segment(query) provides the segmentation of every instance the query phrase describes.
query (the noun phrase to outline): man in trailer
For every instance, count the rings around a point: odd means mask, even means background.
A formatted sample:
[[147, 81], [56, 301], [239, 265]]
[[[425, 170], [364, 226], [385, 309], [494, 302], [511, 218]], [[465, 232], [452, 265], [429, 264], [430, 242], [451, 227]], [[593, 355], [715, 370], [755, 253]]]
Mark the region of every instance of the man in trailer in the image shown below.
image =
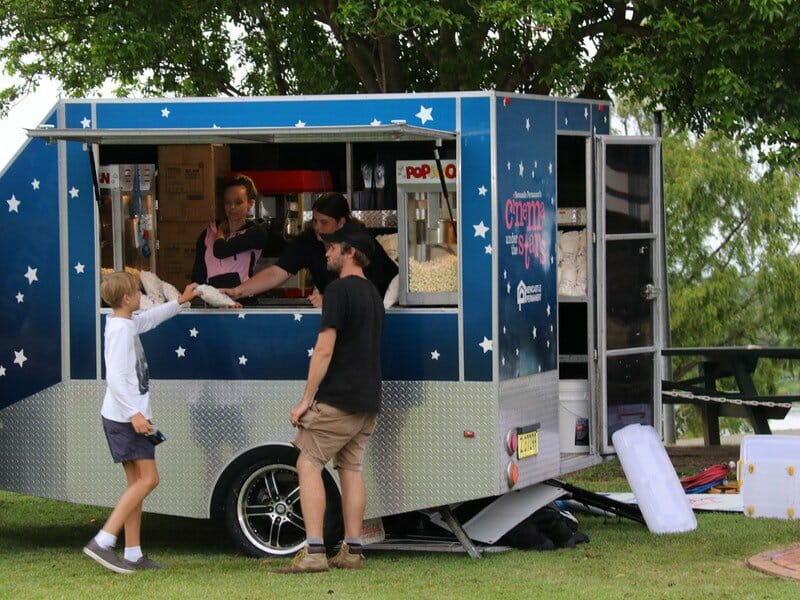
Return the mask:
[[[311, 358], [306, 386], [302, 399], [290, 412], [290, 422], [299, 430], [292, 443], [301, 451], [297, 461], [301, 505], [306, 531], [306, 544], [295, 557], [290, 566], [273, 570], [278, 573], [326, 572], [330, 566], [341, 568], [362, 568], [365, 562], [362, 554], [361, 529], [367, 498], [361, 470], [366, 441], [374, 430], [381, 399], [381, 348], [384, 312], [383, 302], [375, 285], [366, 278], [363, 271], [375, 249], [372, 237], [364, 228], [354, 223], [346, 223], [337, 231], [320, 235], [325, 244], [328, 269], [340, 275], [326, 287], [318, 338]], [[345, 537], [338, 554], [327, 561], [322, 529], [327, 500], [321, 470], [331, 458], [339, 472], [341, 486]]]

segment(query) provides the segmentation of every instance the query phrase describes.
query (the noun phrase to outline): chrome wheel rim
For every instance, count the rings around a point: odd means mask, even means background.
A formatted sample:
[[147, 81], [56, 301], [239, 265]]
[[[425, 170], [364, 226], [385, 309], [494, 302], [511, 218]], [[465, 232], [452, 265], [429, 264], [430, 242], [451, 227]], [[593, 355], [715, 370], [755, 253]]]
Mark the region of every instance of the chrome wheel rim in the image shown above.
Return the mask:
[[305, 541], [305, 529], [300, 504], [300, 496], [297, 472], [293, 465], [280, 464], [264, 465], [256, 470], [246, 479], [240, 490], [237, 505], [237, 515], [241, 531], [253, 546], [266, 553], [276, 555], [287, 555], [296, 553]]

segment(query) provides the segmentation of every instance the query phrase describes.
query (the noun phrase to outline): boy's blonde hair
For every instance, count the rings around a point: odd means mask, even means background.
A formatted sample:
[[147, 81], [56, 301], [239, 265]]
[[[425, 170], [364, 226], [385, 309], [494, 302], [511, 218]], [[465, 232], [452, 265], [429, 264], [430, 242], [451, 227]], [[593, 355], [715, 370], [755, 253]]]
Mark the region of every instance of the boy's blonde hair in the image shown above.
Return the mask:
[[138, 290], [139, 286], [138, 280], [132, 273], [122, 271], [105, 274], [101, 280], [100, 291], [102, 299], [113, 308], [120, 308], [124, 295], [132, 295]]

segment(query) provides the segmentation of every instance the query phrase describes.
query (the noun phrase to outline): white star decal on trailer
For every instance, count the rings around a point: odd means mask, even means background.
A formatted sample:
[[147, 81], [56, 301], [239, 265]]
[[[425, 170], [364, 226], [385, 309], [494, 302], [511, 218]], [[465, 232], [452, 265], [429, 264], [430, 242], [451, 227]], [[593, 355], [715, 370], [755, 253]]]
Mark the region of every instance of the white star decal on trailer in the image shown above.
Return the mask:
[[195, 328], [194, 327], [188, 331], [191, 338], [197, 338], [199, 331]]
[[306, 122], [302, 121], [303, 120], [298, 120], [295, 124], [294, 126], [298, 128], [301, 128], [306, 126]]
[[309, 358], [313, 356], [314, 348], [312, 347], [307, 350], [307, 353]]
[[484, 336], [482, 342], [477, 345], [482, 348], [484, 354], [490, 351], [493, 351], [493, 344], [492, 340], [489, 339]]
[[178, 346], [178, 347], [175, 351], [178, 358], [182, 358], [185, 357], [186, 349], [181, 346]]
[[23, 294], [20, 292], [19, 291], [15, 297], [17, 302], [18, 303], [22, 303], [24, 300], [24, 294]]
[[40, 188], [40, 182], [39, 180], [34, 178], [31, 183], [33, 191], [34, 190], [39, 190]]
[[168, 118], [170, 114], [169, 108], [165, 107], [162, 109], [161, 110], [161, 116], [164, 118]]
[[11, 198], [7, 202], [9, 207], [7, 212], [14, 212], [19, 213], [18, 209], [21, 202], [16, 199], [15, 195], [12, 194]]
[[6, 372], [6, 370], [4, 366], [0, 365], [0, 376], [5, 376]]
[[88, 117], [84, 117], [80, 122], [82, 126], [82, 128], [90, 128], [91, 126], [91, 121]]
[[521, 160], [518, 166], [519, 172], [519, 176], [523, 176], [524, 174], [524, 165], [522, 161]]
[[238, 361], [239, 365], [246, 365], [248, 358], [244, 355], [242, 355], [238, 357]]
[[492, 247], [491, 245], [487, 245], [484, 247], [485, 253], [486, 254], [492, 254]]
[[38, 268], [33, 268], [29, 265], [28, 265], [26, 274], [23, 276], [28, 280], [30, 286], [33, 282], [38, 280], [37, 274]]
[[79, 189], [74, 186], [72, 186], [69, 191], [70, 198], [74, 199], [78, 197], [79, 195]]
[[481, 220], [479, 224], [472, 226], [475, 230], [474, 237], [479, 237], [486, 238], [486, 234], [489, 230], [489, 227], [485, 226], [484, 222]]
[[433, 108], [431, 107], [427, 108], [420, 104], [420, 111], [414, 115], [420, 119], [422, 126], [428, 121], [434, 120], [432, 116], [432, 112]]
[[486, 195], [488, 190], [487, 189], [485, 186], [481, 185], [478, 189], [478, 193], [480, 196], [484, 196]]
[[244, 319], [245, 317], [245, 313], [238, 313], [237, 317], [240, 319]]
[[440, 357], [440, 353], [437, 351], [439, 350], [433, 350], [435, 351], [431, 352], [431, 359], [437, 361]]
[[376, 118], [373, 118], [373, 119], [370, 123], [371, 126], [379, 126], [381, 125], [381, 121]]
[[79, 262], [73, 267], [75, 270], [77, 275], [78, 274], [83, 274], [84, 272], [85, 267], [86, 266]]
[[28, 360], [26, 356], [25, 358], [24, 351], [24, 349], [20, 349], [20, 351], [14, 351], [15, 356], [14, 363], [19, 365], [21, 369], [23, 366], [24, 362]]

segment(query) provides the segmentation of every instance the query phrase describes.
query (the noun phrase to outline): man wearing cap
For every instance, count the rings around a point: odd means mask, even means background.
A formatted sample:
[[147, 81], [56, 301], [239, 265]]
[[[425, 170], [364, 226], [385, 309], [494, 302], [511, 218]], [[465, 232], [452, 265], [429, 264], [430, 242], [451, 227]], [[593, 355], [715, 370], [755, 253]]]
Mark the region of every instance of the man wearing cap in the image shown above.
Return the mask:
[[[364, 228], [354, 223], [346, 223], [337, 231], [320, 235], [325, 244], [328, 270], [340, 273], [326, 288], [318, 337], [311, 359], [303, 399], [291, 409], [290, 422], [299, 430], [292, 442], [300, 451], [297, 463], [301, 506], [307, 535], [306, 544], [295, 557], [290, 566], [273, 570], [280, 573], [325, 572], [331, 566], [342, 568], [361, 568], [365, 562], [361, 552], [361, 527], [366, 505], [366, 492], [361, 471], [366, 441], [374, 430], [381, 399], [381, 375], [380, 356], [384, 313], [383, 302], [374, 284], [365, 278], [363, 270], [374, 250], [372, 237]], [[345, 538], [337, 555], [327, 561], [323, 537], [323, 525], [326, 503], [322, 469], [331, 458], [338, 470], [341, 483]]]

